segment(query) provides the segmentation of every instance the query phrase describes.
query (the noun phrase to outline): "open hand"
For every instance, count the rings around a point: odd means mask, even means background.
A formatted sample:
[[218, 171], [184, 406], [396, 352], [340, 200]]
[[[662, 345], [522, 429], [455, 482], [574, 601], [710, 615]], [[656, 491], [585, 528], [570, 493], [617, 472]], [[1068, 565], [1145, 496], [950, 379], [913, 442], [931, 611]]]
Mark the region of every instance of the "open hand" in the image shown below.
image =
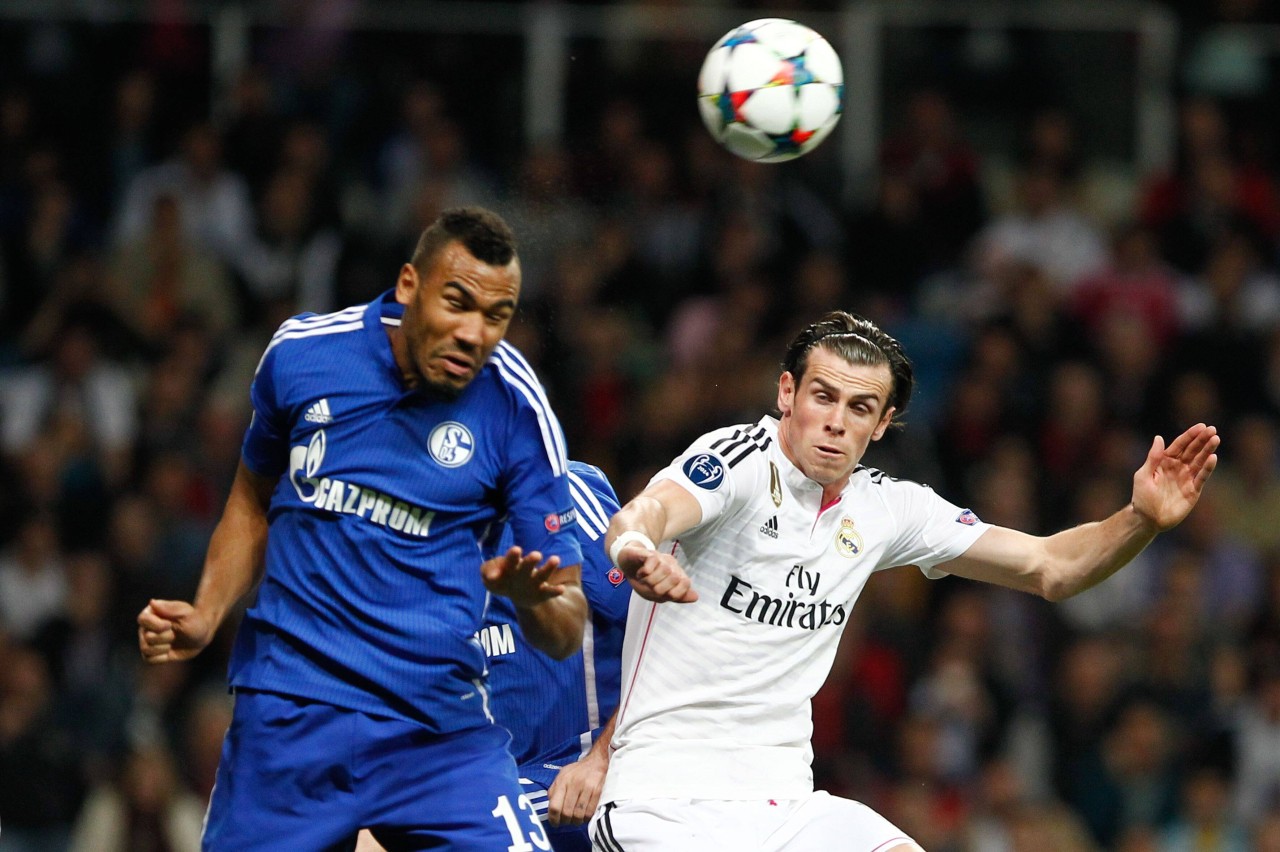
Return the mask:
[[529, 607], [563, 594], [564, 590], [561, 585], [549, 582], [549, 578], [560, 566], [559, 556], [553, 556], [543, 562], [540, 552], [534, 551], [526, 555], [519, 546], [513, 546], [504, 554], [486, 561], [481, 565], [481, 573], [485, 586], [490, 592], [505, 596], [521, 607]]
[[1162, 437], [1156, 436], [1144, 464], [1134, 476], [1133, 505], [1135, 510], [1154, 524], [1159, 531], [1165, 531], [1177, 525], [1188, 515], [1199, 499], [1206, 481], [1216, 467], [1218, 458], [1215, 452], [1221, 441], [1215, 427], [1199, 423], [1184, 432], [1166, 447]]

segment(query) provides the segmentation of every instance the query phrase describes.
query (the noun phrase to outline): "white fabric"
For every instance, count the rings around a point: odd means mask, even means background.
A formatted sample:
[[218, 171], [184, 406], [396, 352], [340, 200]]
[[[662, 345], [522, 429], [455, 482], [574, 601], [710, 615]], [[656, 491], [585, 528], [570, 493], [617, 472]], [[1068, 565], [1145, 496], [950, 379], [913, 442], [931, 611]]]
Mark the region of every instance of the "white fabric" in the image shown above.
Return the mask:
[[804, 476], [777, 447], [777, 421], [767, 417], [754, 426], [732, 427], [708, 433], [654, 479], [679, 483], [702, 504], [703, 521], [672, 547], [699, 595], [697, 603], [656, 605], [633, 595], [623, 652], [623, 689], [611, 763], [601, 801], [671, 797], [702, 799], [799, 799], [813, 792], [810, 700], [828, 675], [845, 622], [868, 577], [877, 569], [916, 564], [931, 578], [944, 574], [932, 567], [962, 555], [988, 526], [923, 486], [864, 469], [856, 470], [837, 503], [821, 508], [821, 486]]
[[761, 799], [745, 801], [702, 801], [686, 799], [626, 800], [599, 808], [589, 828], [595, 852], [796, 852], [883, 852], [901, 845], [915, 843], [904, 832], [863, 804], [818, 791], [796, 800]]

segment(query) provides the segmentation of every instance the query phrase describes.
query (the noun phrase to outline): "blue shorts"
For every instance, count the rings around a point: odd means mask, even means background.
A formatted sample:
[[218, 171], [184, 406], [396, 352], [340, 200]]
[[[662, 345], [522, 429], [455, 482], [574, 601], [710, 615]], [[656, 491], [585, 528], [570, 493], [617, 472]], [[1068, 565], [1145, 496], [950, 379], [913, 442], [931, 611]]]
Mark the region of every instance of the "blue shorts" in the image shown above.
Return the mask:
[[225, 740], [203, 839], [204, 850], [353, 850], [359, 829], [368, 827], [388, 851], [438, 849], [480, 852], [513, 848], [549, 849], [548, 840], [518, 782], [515, 763], [506, 750], [510, 735], [496, 725], [443, 735], [433, 734], [413, 723], [267, 692], [237, 690], [233, 720]]

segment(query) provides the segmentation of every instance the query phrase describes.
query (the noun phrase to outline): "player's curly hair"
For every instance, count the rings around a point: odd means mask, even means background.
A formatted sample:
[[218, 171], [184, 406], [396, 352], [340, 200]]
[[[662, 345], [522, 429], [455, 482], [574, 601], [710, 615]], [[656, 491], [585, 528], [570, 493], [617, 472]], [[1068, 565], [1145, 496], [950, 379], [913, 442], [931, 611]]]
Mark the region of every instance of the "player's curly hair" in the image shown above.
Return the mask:
[[477, 259], [492, 266], [506, 266], [516, 257], [517, 243], [512, 229], [498, 214], [479, 206], [446, 209], [420, 236], [411, 260], [412, 265], [421, 273], [425, 273], [439, 252], [451, 242], [458, 241]]
[[782, 366], [785, 371], [790, 373], [798, 387], [803, 379], [810, 353], [815, 347], [822, 346], [850, 363], [870, 365], [888, 364], [893, 381], [887, 406], [895, 407], [895, 419], [905, 411], [912, 395], [914, 380], [913, 368], [900, 343], [882, 330], [872, 320], [844, 311], [831, 311], [803, 329], [789, 346]]

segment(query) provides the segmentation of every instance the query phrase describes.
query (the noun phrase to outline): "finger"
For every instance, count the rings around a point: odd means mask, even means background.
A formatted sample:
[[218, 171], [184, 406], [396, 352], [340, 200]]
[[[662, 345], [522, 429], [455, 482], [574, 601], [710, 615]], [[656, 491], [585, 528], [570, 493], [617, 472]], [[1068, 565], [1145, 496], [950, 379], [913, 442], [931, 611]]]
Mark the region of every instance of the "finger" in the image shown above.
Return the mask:
[[172, 622], [155, 614], [149, 605], [139, 615], [137, 621], [140, 628], [155, 631], [163, 631], [172, 627]]
[[1197, 489], [1202, 488], [1205, 482], [1216, 468], [1218, 462], [1218, 458], [1216, 454], [1211, 454], [1206, 460], [1204, 464], [1196, 474], [1195, 479], [1195, 485]]
[[1192, 460], [1191, 464], [1196, 467], [1200, 467], [1204, 465], [1209, 457], [1215, 453], [1221, 442], [1220, 437], [1215, 434], [1209, 436], [1206, 441], [1202, 445], [1198, 447], [1195, 455]]
[[689, 603], [696, 601], [698, 598], [697, 593], [692, 587], [691, 580], [685, 575], [671, 590], [669, 594], [669, 599], [674, 602]]
[[1193, 460], [1200, 455], [1204, 448], [1209, 445], [1216, 436], [1216, 430], [1212, 427], [1206, 427], [1198, 432], [1178, 453], [1169, 452], [1175, 457]]
[[1166, 450], [1163, 437], [1157, 434], [1153, 440], [1147, 459], [1147, 464], [1157, 464], [1162, 456], [1166, 454]]
[[563, 804], [565, 796], [564, 787], [558, 775], [548, 792], [548, 800], [547, 821], [554, 827], [560, 826]]
[[141, 647], [141, 652], [144, 657], [153, 658], [157, 656], [163, 656], [169, 654], [172, 650], [172, 646], [168, 644], [164, 644], [155, 646], [148, 645]]
[[544, 564], [535, 568], [531, 571], [531, 577], [535, 580], [542, 580], [548, 577], [560, 567], [560, 557], [552, 555]]
[[147, 608], [162, 619], [174, 620], [187, 614], [192, 608], [190, 604], [183, 601], [176, 601], [157, 599], [151, 599]]
[[1170, 455], [1180, 455], [1192, 441], [1199, 437], [1206, 428], [1204, 423], [1198, 423], [1185, 431], [1171, 442], [1167, 451]]
[[143, 629], [141, 635], [144, 641], [149, 645], [172, 644], [175, 638], [175, 632], [171, 630], [156, 631]]

